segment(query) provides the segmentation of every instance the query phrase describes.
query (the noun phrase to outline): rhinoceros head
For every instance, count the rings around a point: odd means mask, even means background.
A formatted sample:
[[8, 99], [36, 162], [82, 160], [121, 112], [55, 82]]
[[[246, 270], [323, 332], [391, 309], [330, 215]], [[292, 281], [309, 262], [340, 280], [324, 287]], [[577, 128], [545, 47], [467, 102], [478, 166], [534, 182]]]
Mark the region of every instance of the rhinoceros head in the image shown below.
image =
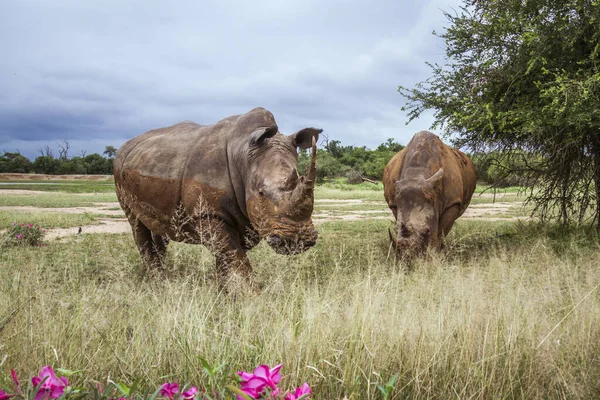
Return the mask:
[[[249, 150], [249, 169], [246, 173], [250, 175], [246, 187], [246, 205], [250, 221], [261, 237], [265, 238], [269, 244], [276, 252], [284, 254], [294, 254], [304, 251], [316, 243], [317, 233], [311, 219], [314, 200], [314, 189], [316, 161], [316, 142], [322, 130], [313, 128], [306, 128], [290, 135], [284, 135], [278, 132], [277, 125], [255, 130], [250, 137]], [[312, 157], [306, 175], [300, 176], [297, 169], [297, 147], [304, 149], [312, 148]]]
[[395, 235], [389, 232], [391, 241], [395, 248], [398, 257], [411, 258], [421, 253], [430, 245], [437, 245], [439, 218], [439, 208], [438, 204], [440, 200], [439, 189], [444, 173], [441, 167], [434, 175], [427, 179], [421, 176], [402, 179], [395, 182], [395, 196], [394, 200], [396, 219]]

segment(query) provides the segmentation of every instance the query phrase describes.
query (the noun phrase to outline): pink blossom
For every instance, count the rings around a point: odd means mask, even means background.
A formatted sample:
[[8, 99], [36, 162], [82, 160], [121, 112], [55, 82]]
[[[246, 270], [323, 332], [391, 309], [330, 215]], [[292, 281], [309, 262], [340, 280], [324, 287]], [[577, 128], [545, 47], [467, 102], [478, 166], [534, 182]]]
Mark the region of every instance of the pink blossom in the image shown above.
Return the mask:
[[[46, 400], [50, 398], [53, 399], [59, 398], [64, 393], [65, 389], [68, 385], [68, 380], [64, 377], [57, 377], [53, 369], [49, 366], [44, 366], [40, 371], [40, 375], [32, 377], [32, 384], [36, 387], [40, 386], [40, 389], [36, 395], [34, 400]], [[48, 378], [43, 383], [44, 378]]]
[[163, 384], [160, 393], [161, 396], [166, 397], [172, 400], [174, 397], [179, 391], [179, 387], [178, 383], [172, 382], [174, 383], [170, 383], [168, 382]]
[[198, 389], [197, 388], [192, 386], [186, 391], [181, 394], [180, 399], [189, 400], [194, 399], [194, 397], [198, 391]]
[[11, 375], [16, 388], [18, 394], [22, 394], [22, 392], [19, 380], [14, 369], [11, 369]]
[[33, 227], [33, 224], [30, 224], [26, 227], [29, 228]]
[[[283, 364], [279, 364], [271, 369], [266, 365], [260, 365], [251, 373], [241, 371], [236, 373], [242, 378], [241, 386], [241, 390], [249, 396], [256, 399], [261, 395], [266, 387], [270, 388], [274, 391], [278, 391], [277, 385], [281, 378], [279, 371]], [[239, 400], [242, 396], [237, 396]]]
[[24, 227], [26, 225], [23, 223], [22, 222], [21, 227]]
[[302, 396], [305, 395], [309, 395], [312, 393], [310, 388], [308, 384], [306, 382], [300, 387], [296, 388], [296, 389], [294, 393], [295, 394], [287, 393], [284, 399], [287, 400], [296, 400]]
[[47, 231], [44, 229], [42, 229], [42, 232], [45, 233]]
[[40, 247], [44, 247], [47, 245], [43, 243], [42, 244], [41, 242]]
[[1, 390], [0, 391], [0, 400], [4, 400], [11, 399], [9, 398], [16, 396], [14, 395], [10, 395], [6, 393]]
[[24, 236], [22, 234], [18, 234], [16, 237], [18, 238], [16, 239], [20, 239]]

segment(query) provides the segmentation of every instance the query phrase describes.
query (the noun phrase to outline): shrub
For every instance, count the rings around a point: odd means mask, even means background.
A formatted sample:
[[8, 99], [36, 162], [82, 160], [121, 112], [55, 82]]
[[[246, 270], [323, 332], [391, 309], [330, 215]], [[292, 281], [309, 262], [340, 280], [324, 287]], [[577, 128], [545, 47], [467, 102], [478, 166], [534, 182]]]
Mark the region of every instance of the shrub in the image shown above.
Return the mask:
[[46, 230], [41, 227], [31, 224], [20, 223], [14, 222], [3, 235], [0, 245], [5, 246], [22, 246], [26, 245], [35, 246], [45, 246], [42, 242], [45, 235]]

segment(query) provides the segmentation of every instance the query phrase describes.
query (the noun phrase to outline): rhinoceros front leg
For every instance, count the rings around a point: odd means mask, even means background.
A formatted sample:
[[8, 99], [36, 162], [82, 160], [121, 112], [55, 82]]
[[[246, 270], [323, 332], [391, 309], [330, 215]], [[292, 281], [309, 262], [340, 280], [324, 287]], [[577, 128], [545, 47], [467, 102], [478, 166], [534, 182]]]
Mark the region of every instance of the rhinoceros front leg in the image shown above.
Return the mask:
[[226, 227], [219, 234], [219, 240], [211, 249], [215, 255], [217, 275], [220, 287], [229, 291], [233, 287], [240, 286], [240, 284], [253, 286], [252, 275], [252, 268], [245, 250], [243, 239], [239, 233], [232, 229]]
[[457, 204], [445, 210], [440, 219], [438, 230], [438, 244], [442, 249], [444, 246], [444, 242], [445, 238], [453, 226], [455, 221], [460, 215], [460, 206]]

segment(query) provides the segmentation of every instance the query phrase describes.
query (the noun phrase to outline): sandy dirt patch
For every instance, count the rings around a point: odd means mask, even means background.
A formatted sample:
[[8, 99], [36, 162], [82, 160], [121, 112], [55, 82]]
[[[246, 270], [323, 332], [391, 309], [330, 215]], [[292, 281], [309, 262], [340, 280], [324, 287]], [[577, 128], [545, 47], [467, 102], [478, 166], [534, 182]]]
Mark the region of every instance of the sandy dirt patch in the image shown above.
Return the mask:
[[519, 195], [519, 194], [515, 192], [511, 192], [505, 193], [497, 192], [496, 194], [489, 192], [484, 192], [486, 193], [474, 194], [473, 197], [492, 198], [516, 197], [520, 196]]
[[[131, 227], [126, 219], [102, 219], [98, 225], [86, 225], [81, 227], [81, 233], [86, 234], [107, 233], [112, 234], [131, 233]], [[46, 233], [46, 239], [59, 239], [78, 235], [80, 227], [72, 227], [70, 228], [63, 228], [49, 229]]]
[[[383, 204], [380, 210], [351, 210], [340, 212], [340, 210], [324, 210], [314, 213], [312, 217], [315, 224], [321, 224], [326, 222], [337, 221], [384, 220], [393, 221], [393, 213]], [[530, 218], [525, 216], [498, 217], [522, 206], [523, 202], [514, 202], [506, 203], [498, 202], [487, 204], [471, 204], [460, 219], [491, 221], [508, 221]], [[105, 202], [103, 203], [93, 203], [94, 206], [84, 207], [54, 208], [44, 208], [25, 206], [2, 206], [0, 210], [27, 212], [51, 212], [81, 214], [86, 213], [102, 215], [125, 216], [117, 202]], [[110, 219], [99, 219], [100, 224], [92, 225], [85, 225], [81, 227], [83, 234], [94, 233], [111, 233], [116, 234], [131, 233], [130, 225], [125, 218], [112, 218]], [[78, 235], [79, 227], [48, 229], [47, 238], [52, 239]], [[322, 204], [333, 203], [341, 205], [381, 204], [381, 202], [361, 200], [357, 199], [349, 200], [321, 199], [314, 202]]]
[[472, 218], [472, 219], [476, 218], [481, 219], [482, 216], [504, 214], [514, 209], [517, 209], [521, 207], [523, 203], [521, 202], [514, 202], [508, 203], [496, 202], [498, 203], [482, 204], [474, 204], [469, 206], [461, 218]]
[[44, 181], [59, 180], [88, 180], [92, 181], [113, 180], [113, 175], [57, 175], [35, 174], [2, 173], [0, 173], [0, 181], [21, 181], [40, 180]]

